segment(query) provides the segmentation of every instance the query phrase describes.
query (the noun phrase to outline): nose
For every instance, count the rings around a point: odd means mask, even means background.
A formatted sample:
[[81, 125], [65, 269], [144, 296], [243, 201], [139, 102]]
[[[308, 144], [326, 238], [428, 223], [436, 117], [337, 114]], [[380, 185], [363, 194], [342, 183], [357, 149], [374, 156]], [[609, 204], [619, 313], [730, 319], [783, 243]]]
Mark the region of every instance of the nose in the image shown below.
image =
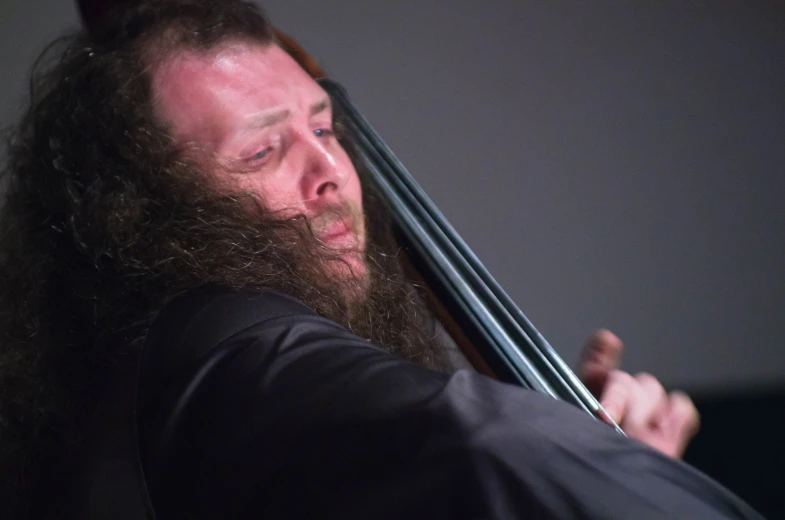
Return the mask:
[[347, 166], [340, 161], [334, 150], [339, 144], [329, 142], [324, 138], [309, 132], [310, 135], [302, 136], [301, 143], [304, 162], [301, 181], [302, 196], [305, 201], [318, 201], [325, 198], [337, 197], [347, 181]]

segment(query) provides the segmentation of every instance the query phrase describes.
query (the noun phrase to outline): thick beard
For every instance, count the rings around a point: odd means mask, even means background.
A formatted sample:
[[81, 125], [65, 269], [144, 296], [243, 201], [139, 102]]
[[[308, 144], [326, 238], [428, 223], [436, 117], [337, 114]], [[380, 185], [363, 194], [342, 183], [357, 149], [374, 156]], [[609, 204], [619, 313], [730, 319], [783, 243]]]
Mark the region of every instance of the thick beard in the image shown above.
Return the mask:
[[[423, 303], [423, 297], [406, 277], [401, 266], [404, 253], [395, 240], [390, 219], [370, 188], [366, 186], [363, 204], [365, 213], [358, 206], [345, 202], [323, 207], [316, 216], [310, 218], [300, 215], [286, 217], [266, 209], [253, 193], [227, 194], [198, 190], [204, 198], [193, 206], [200, 212], [200, 224], [189, 227], [189, 239], [214, 246], [206, 250], [202, 247], [196, 264], [218, 266], [218, 284], [241, 288], [262, 286], [275, 288], [295, 297], [320, 314], [342, 325], [359, 336], [399, 356], [440, 371], [450, 370], [443, 346], [437, 345], [434, 320]], [[356, 238], [333, 249], [318, 237], [338, 220], [347, 223]], [[242, 268], [237, 268], [238, 259], [248, 258]], [[182, 229], [188, 226], [176, 225], [167, 227]]]
[[[96, 255], [111, 255], [119, 272], [112, 273], [111, 279], [132, 280], [131, 291], [136, 298], [101, 283], [92, 289], [100, 293], [105, 287], [114, 294], [96, 300], [105, 302], [98, 314], [109, 313], [105, 329], [117, 331], [120, 325], [112, 319], [119, 315], [116, 308], [134, 299], [150, 302], [205, 285], [217, 285], [238, 289], [269, 287], [291, 295], [321, 315], [338, 323], [363, 338], [393, 353], [436, 370], [449, 370], [445, 352], [435, 342], [434, 323], [424, 305], [422, 296], [404, 275], [400, 262], [404, 254], [396, 242], [387, 216], [379, 202], [368, 197], [364, 198], [365, 215], [347, 208], [332, 208], [338, 217], [351, 215], [354, 230], [364, 230], [360, 248], [351, 251], [330, 249], [317, 237], [325, 213], [310, 221], [302, 215], [282, 220], [260, 206], [257, 199], [249, 194], [218, 194], [199, 183], [185, 184], [169, 191], [182, 197], [179, 204], [153, 202], [156, 206], [145, 219], [142, 229], [124, 230], [115, 237], [130, 237], [131, 243], [115, 243], [112, 252], [96, 251]], [[362, 260], [346, 261], [353, 256]]]
[[[392, 252], [372, 237], [364, 249], [329, 251], [317, 250], [314, 256], [321, 256], [320, 264], [325, 267], [325, 278], [334, 272], [339, 283], [331, 288], [339, 292], [345, 314], [339, 317], [329, 316], [365, 339], [388, 350], [392, 353], [433, 369], [443, 371], [449, 368], [444, 351], [435, 341], [436, 337], [433, 318], [424, 306], [422, 296], [406, 277], [401, 267], [403, 251], [397, 247]], [[387, 235], [391, 243], [391, 229], [378, 230], [374, 233]], [[318, 285], [317, 280], [310, 280], [311, 285]]]

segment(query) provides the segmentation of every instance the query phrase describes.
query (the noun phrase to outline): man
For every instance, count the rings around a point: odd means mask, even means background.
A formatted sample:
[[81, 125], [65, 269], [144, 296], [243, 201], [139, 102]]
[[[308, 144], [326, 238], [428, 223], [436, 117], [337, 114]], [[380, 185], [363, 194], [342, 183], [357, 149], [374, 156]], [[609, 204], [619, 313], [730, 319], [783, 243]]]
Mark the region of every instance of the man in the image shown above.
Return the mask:
[[[686, 396], [666, 393], [651, 375], [632, 376], [616, 370], [622, 343], [607, 330], [590, 337], [581, 370], [586, 381], [626, 432], [663, 452], [625, 438], [562, 403], [464, 371], [451, 374], [444, 352], [432, 341], [416, 289], [404, 279], [387, 221], [342, 135], [326, 93], [274, 40], [269, 24], [255, 7], [239, 1], [173, 0], [144, 3], [114, 17], [103, 32], [75, 38], [38, 81], [31, 108], [11, 143], [4, 179], [0, 366], [3, 465], [18, 514], [117, 518], [137, 498], [143, 514], [172, 518], [326, 517], [331, 518], [590, 518], [757, 517], [747, 506], [698, 473], [668, 457], [679, 457], [697, 425], [697, 414]], [[76, 475], [66, 493], [54, 473]], [[86, 492], [89, 498], [65, 499]]]

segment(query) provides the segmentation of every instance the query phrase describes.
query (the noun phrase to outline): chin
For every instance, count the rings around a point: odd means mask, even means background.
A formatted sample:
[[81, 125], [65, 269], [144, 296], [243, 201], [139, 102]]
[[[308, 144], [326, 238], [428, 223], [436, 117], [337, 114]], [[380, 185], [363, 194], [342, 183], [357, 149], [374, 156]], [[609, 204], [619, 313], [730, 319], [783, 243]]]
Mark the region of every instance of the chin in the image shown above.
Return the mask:
[[370, 288], [370, 277], [363, 253], [355, 251], [341, 254], [340, 260], [333, 261], [327, 268], [327, 275], [331, 277], [342, 285], [346, 297], [351, 301], [364, 300], [368, 295]]
[[334, 270], [337, 276], [359, 280], [365, 280], [367, 277], [367, 267], [365, 262], [364, 253], [357, 251], [352, 251], [341, 255], [341, 262], [335, 262]]

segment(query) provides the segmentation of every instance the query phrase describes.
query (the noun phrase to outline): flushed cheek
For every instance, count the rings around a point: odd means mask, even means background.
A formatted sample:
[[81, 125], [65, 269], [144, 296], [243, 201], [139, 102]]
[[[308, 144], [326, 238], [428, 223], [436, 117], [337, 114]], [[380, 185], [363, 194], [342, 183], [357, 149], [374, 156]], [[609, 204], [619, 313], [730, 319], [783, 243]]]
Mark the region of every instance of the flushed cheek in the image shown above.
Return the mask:
[[350, 201], [362, 210], [362, 190], [359, 178], [352, 168], [352, 174], [344, 187], [342, 195], [344, 199]]
[[362, 199], [362, 189], [358, 179], [355, 175], [345, 188], [343, 195], [343, 199], [348, 203], [352, 211], [355, 229], [360, 240], [364, 246], [365, 239], [365, 225], [364, 211]]
[[285, 213], [284, 217], [290, 213], [295, 214], [304, 210], [301, 198], [298, 193], [295, 186], [288, 186], [281, 183], [273, 182], [273, 179], [265, 179], [263, 176], [250, 174], [239, 176], [234, 179], [236, 188], [242, 191], [253, 193], [256, 197], [268, 211]]

